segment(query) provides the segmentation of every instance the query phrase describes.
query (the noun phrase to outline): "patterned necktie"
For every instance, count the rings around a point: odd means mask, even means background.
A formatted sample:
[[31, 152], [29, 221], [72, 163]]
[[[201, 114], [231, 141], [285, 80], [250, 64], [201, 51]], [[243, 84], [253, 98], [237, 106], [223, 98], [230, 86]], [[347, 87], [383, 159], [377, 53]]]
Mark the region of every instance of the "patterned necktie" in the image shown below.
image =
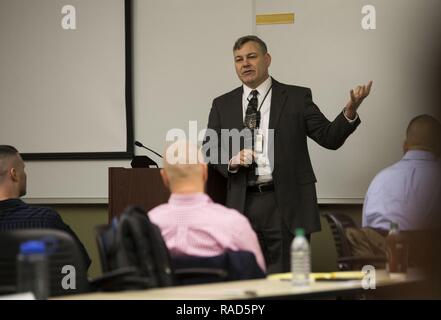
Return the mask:
[[260, 124], [260, 112], [257, 110], [258, 106], [258, 101], [257, 97], [258, 93], [257, 89], [250, 92], [252, 96], [249, 100], [248, 107], [247, 107], [245, 116], [244, 125], [247, 128], [252, 129], [256, 129]]
[[[257, 110], [258, 106], [258, 101], [257, 97], [258, 93], [257, 89], [250, 92], [252, 96], [249, 101], [245, 116], [244, 125], [246, 128], [250, 129], [254, 132], [255, 128], [256, 130], [260, 124], [260, 112]], [[247, 180], [247, 185], [255, 185], [257, 182], [256, 168], [256, 164], [253, 160], [253, 163], [248, 167]], [[255, 145], [252, 141], [250, 145]]]

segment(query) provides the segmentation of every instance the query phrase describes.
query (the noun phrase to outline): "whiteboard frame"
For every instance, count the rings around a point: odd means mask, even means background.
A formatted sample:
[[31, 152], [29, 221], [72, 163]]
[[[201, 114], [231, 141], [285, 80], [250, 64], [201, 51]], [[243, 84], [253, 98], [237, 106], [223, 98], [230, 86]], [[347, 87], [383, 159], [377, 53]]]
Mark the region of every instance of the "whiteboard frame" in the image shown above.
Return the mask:
[[131, 159], [134, 155], [134, 139], [133, 116], [133, 95], [132, 76], [133, 68], [132, 57], [133, 43], [132, 20], [132, 0], [122, 0], [124, 3], [124, 11], [125, 19], [124, 23], [125, 31], [125, 98], [126, 120], [126, 152], [96, 152], [54, 153], [50, 152], [44, 153], [21, 153], [22, 158], [26, 161], [47, 160], [108, 160]]

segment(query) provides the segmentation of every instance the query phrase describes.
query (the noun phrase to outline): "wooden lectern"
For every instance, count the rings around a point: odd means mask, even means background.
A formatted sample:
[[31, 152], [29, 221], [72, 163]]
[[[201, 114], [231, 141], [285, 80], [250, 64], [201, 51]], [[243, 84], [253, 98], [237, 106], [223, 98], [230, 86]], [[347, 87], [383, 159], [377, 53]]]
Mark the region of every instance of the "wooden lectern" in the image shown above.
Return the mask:
[[[120, 215], [128, 206], [134, 205], [139, 206], [148, 211], [160, 204], [167, 202], [170, 194], [168, 190], [163, 183], [160, 174], [159, 169], [155, 168], [109, 168], [109, 222], [115, 217]], [[209, 167], [209, 175], [206, 188], [207, 194], [212, 198], [214, 202], [225, 204], [227, 179], [215, 170]]]

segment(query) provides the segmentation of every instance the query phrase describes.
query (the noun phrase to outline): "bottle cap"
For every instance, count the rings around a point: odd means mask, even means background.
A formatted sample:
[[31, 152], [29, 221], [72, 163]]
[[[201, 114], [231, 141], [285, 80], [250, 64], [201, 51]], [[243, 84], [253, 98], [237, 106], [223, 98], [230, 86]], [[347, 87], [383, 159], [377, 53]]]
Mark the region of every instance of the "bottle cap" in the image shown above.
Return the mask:
[[25, 254], [44, 253], [45, 253], [46, 249], [45, 247], [45, 243], [41, 241], [29, 241], [22, 243], [20, 246], [20, 253]]
[[304, 229], [302, 228], [296, 228], [295, 231], [295, 236], [304, 236]]

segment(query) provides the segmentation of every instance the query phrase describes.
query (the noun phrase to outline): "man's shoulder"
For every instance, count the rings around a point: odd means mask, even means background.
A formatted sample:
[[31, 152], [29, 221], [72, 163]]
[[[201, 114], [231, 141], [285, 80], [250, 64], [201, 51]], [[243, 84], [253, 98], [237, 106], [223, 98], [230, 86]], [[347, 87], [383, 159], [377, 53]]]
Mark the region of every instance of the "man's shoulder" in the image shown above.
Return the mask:
[[397, 181], [393, 178], [405, 178], [408, 174], [412, 172], [417, 168], [421, 169], [431, 175], [435, 176], [440, 173], [438, 163], [429, 161], [422, 162], [418, 163], [404, 159], [402, 159], [381, 170], [375, 177], [373, 181], [380, 183], [391, 181]]
[[273, 87], [276, 86], [276, 87], [279, 86], [280, 88], [290, 92], [302, 93], [306, 93], [311, 92], [311, 89], [307, 87], [296, 85], [287, 84], [279, 82], [273, 79]]
[[164, 211], [167, 211], [167, 209], [169, 206], [168, 202], [163, 204], [161, 204], [153, 208], [147, 212], [147, 216], [150, 218], [156, 218], [157, 216], [161, 216], [161, 213], [162, 215]]
[[244, 87], [240, 86], [236, 88], [215, 98], [214, 99], [213, 101], [217, 103], [221, 103], [228, 100], [237, 95], [242, 93], [243, 88]]
[[[311, 89], [307, 87], [282, 83], [274, 79], [273, 78], [272, 83], [273, 88], [277, 87], [283, 90], [290, 91], [288, 92], [303, 93], [307, 93], [311, 92]], [[216, 103], [222, 103], [243, 92], [243, 88], [244, 87], [240, 86], [236, 88], [215, 98], [214, 101]]]
[[62, 225], [62, 220], [60, 216], [56, 211], [51, 208], [47, 207], [32, 206], [25, 203], [20, 200], [16, 201], [15, 205], [11, 206], [6, 210], [3, 211], [3, 222], [25, 223], [26, 226], [36, 225], [43, 226], [46, 228], [56, 228]]
[[11, 213], [18, 213], [22, 216], [43, 217], [54, 217], [58, 218], [59, 214], [53, 209], [48, 207], [30, 205], [24, 202], [20, 199], [11, 199], [5, 211], [9, 211]]
[[403, 174], [403, 170], [405, 170], [402, 165], [402, 161], [399, 161], [394, 163], [389, 166], [384, 168], [378, 172], [372, 180], [370, 185], [371, 189], [374, 187], [384, 186], [387, 183], [393, 183], [397, 180], [393, 178], [401, 177]]
[[39, 206], [28, 206], [28, 212], [33, 215], [31, 216], [38, 217], [48, 219], [61, 219], [61, 218], [57, 211], [49, 207]]
[[213, 210], [220, 214], [219, 218], [227, 223], [236, 222], [243, 223], [248, 222], [247, 218], [245, 216], [235, 209], [226, 207], [226, 206], [216, 203], [211, 203], [210, 205]]

